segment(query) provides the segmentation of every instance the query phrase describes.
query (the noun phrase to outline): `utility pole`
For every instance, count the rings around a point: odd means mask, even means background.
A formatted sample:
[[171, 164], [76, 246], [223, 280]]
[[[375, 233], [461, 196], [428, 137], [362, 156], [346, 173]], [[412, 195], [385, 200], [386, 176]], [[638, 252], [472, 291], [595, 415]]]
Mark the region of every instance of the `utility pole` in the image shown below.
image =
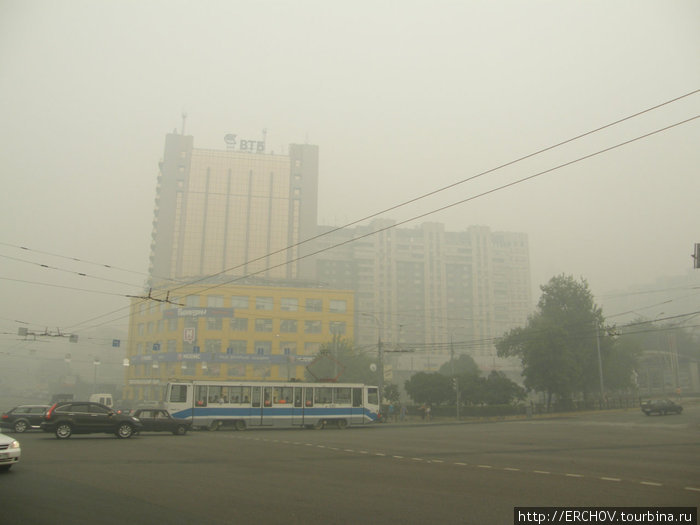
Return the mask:
[[603, 378], [603, 373], [601, 353], [600, 346], [600, 340], [599, 327], [597, 322], [596, 324], [596, 334], [597, 350], [599, 373], [601, 401], [602, 402], [605, 398], [605, 394]]
[[378, 333], [378, 349], [379, 371], [379, 386], [378, 384], [379, 392], [379, 404], [381, 408], [384, 384], [384, 365], [383, 350], [381, 338], [381, 333]]
[[453, 380], [453, 386], [455, 390], [456, 400], [456, 417], [459, 422], [460, 416], [460, 392], [458, 379], [455, 374], [454, 367], [454, 350], [453, 337], [450, 333], [450, 353], [451, 373]]

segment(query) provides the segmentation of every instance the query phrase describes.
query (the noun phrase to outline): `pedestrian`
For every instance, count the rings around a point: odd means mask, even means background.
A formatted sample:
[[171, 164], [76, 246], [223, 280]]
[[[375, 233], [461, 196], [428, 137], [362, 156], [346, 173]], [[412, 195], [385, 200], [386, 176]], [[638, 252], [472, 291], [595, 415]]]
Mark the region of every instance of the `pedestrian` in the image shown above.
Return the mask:
[[431, 413], [431, 405], [429, 404], [427, 404], [425, 411], [427, 421], [431, 421], [432, 414]]
[[393, 404], [394, 403], [390, 403], [388, 408], [389, 414], [388, 421], [390, 422], [394, 420], [395, 416], [395, 408]]
[[402, 404], [400, 408], [400, 421], [405, 421], [407, 414], [407, 409], [406, 405]]

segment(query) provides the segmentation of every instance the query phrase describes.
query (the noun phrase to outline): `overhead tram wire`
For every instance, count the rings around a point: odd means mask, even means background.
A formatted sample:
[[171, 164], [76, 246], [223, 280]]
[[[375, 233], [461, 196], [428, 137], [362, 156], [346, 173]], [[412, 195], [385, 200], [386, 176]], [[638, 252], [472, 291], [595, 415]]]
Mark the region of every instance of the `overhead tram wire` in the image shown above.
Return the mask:
[[[90, 261], [78, 258], [30, 248], [24, 246], [16, 245], [4, 242], [0, 242], [0, 246], [4, 246], [22, 250], [29, 252], [37, 253], [50, 256], [82, 263], [101, 267], [102, 268], [130, 273], [147, 277], [154, 277], [145, 272], [140, 272], [112, 265]], [[179, 280], [162, 277], [154, 276], [165, 281], [181, 282]], [[6, 256], [0, 255], [0, 257], [10, 257]]]
[[[208, 291], [229, 284], [281, 267], [294, 263], [299, 261], [377, 234], [460, 205], [534, 179], [557, 170], [567, 167], [611, 151], [691, 122], [698, 119], [700, 114], [689, 118], [649, 132], [575, 159], [472, 196], [412, 217], [373, 231], [276, 265], [270, 266], [255, 272], [210, 286], [203, 287], [202, 291]], [[322, 236], [318, 235], [284, 249], [273, 252], [267, 255], [248, 262], [193, 281], [186, 285], [167, 290], [171, 293], [184, 287], [204, 281], [270, 256], [285, 251]], [[125, 309], [122, 308], [85, 321], [72, 326], [79, 326]], [[386, 210], [392, 210], [417, 200], [417, 198]], [[671, 101], [636, 114], [634, 116], [641, 114], [668, 103]], [[338, 228], [322, 234], [325, 235], [343, 228]], [[571, 139], [558, 144], [564, 144], [576, 139]], [[355, 221], [345, 226], [345, 227], [355, 224], [360, 221]], [[616, 123], [614, 123], [597, 129], [604, 129]], [[126, 315], [114, 320], [122, 319], [129, 317]], [[385, 212], [383, 211], [368, 217], [372, 217]], [[499, 168], [495, 168], [483, 174], [492, 172]], [[519, 159], [529, 158], [537, 153]], [[424, 196], [432, 195], [437, 192], [432, 192]], [[501, 167], [509, 165], [518, 161], [514, 161]], [[699, 89], [690, 94], [699, 93]], [[550, 147], [539, 152], [547, 151]], [[448, 187], [455, 187], [456, 183]], [[447, 187], [437, 191], [443, 191]], [[477, 176], [464, 181], [471, 180]]]

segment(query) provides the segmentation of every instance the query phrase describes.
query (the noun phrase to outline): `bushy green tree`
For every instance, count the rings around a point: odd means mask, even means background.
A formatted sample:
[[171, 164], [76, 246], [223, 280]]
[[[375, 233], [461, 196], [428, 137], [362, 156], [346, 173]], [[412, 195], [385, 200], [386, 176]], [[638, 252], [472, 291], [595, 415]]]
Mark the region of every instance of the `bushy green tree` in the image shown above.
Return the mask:
[[598, 349], [600, 344], [600, 358], [605, 376], [607, 371], [610, 377], [631, 376], [632, 370], [630, 359], [622, 359], [622, 354], [615, 352], [615, 338], [605, 336], [609, 332], [604, 325], [602, 311], [595, 303], [586, 280], [577, 281], [572, 276], [561, 275], [552, 278], [546, 285], [541, 286], [542, 294], [535, 313], [529, 318], [526, 326], [510, 330], [496, 345], [499, 357], [520, 357], [526, 388], [546, 393], [548, 405], [554, 394], [565, 401], [580, 393], [584, 398], [600, 389]]
[[407, 393], [415, 403], [428, 403], [437, 405], [453, 401], [454, 397], [454, 393], [450, 378], [440, 373], [432, 373], [420, 372], [415, 374], [405, 382], [404, 386]]
[[438, 373], [448, 376], [467, 374], [475, 375], [479, 376], [479, 369], [477, 364], [471, 356], [466, 354], [460, 354], [456, 359], [448, 361], [439, 368]]
[[371, 364], [376, 364], [376, 357], [359, 351], [354, 346], [352, 341], [335, 335], [332, 340], [322, 344], [313, 362], [306, 367], [305, 374], [305, 381], [321, 381], [354, 382], [374, 385], [378, 385], [379, 381], [378, 369], [372, 370]]

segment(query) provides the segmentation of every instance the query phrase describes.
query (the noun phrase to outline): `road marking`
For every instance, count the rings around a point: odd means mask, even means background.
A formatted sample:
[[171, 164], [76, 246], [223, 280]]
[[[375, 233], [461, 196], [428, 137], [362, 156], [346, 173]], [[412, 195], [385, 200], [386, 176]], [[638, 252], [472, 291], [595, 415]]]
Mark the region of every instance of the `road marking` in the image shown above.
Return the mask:
[[639, 483], [643, 485], [654, 486], [663, 486], [661, 483], [645, 481], [643, 481]]
[[491, 465], [477, 465], [478, 468], [490, 469], [493, 468]]
[[393, 457], [392, 455], [393, 458], [398, 459], [403, 459], [403, 456], [394, 455]]
[[532, 472], [536, 473], [541, 474], [550, 474], [552, 473], [548, 471], [535, 470]]
[[417, 461], [424, 461], [424, 459], [422, 458], [418, 458], [415, 457], [411, 458], [412, 460]]
[[570, 473], [566, 473], [565, 476], [570, 477], [580, 478], [584, 477], [584, 476], [580, 474]]
[[517, 468], [507, 467], [505, 467], [504, 470], [509, 471], [519, 471], [522, 469]]
[[359, 453], [362, 454], [368, 454], [368, 451], [362, 450], [360, 450]]
[[436, 463], [441, 463], [445, 462], [443, 460], [435, 459], [436, 460], [432, 460], [429, 462]]
[[380, 456], [384, 457], [387, 455], [384, 453], [375, 453], [376, 456]]
[[468, 464], [460, 462], [457, 462], [453, 464], [456, 464], [454, 465], [464, 466], [468, 466]]
[[352, 449], [344, 449], [345, 452], [348, 452], [351, 453], [355, 451]]
[[685, 490], [694, 491], [700, 492], [700, 488], [696, 487], [684, 487]]
[[599, 478], [602, 480], [614, 482], [620, 482], [621, 480], [621, 478], [603, 477]]
[[325, 448], [325, 446], [323, 445], [317, 445], [316, 444], [317, 448]]

